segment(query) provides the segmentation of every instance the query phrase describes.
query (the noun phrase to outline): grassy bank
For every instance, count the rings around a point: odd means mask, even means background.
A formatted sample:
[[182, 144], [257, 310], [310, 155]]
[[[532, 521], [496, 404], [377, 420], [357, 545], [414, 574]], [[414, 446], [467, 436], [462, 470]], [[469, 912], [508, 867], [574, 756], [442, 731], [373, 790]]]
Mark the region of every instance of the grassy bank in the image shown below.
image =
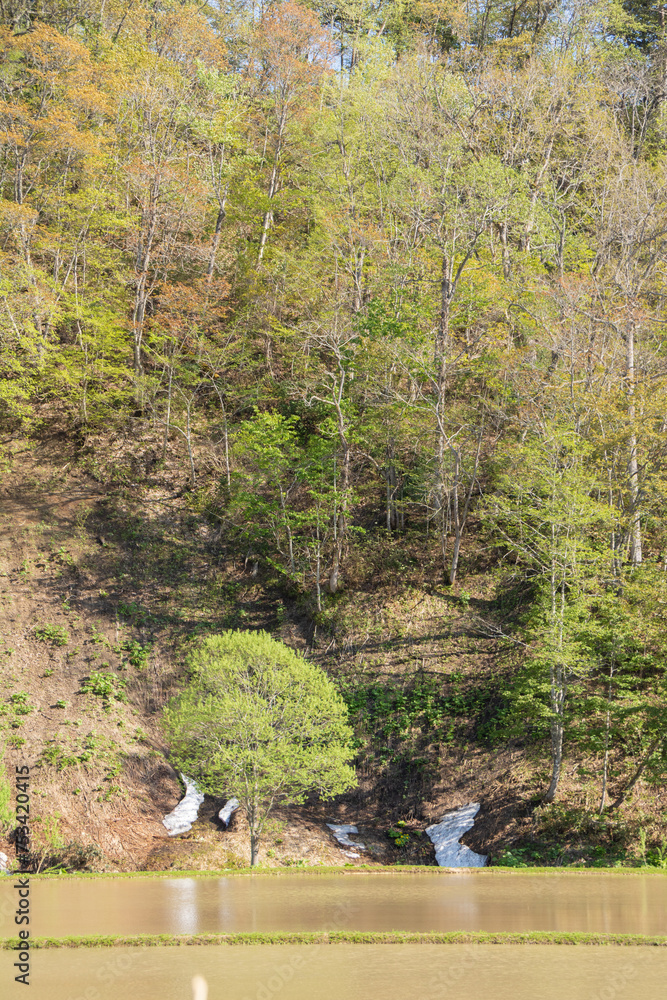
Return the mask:
[[560, 876], [567, 873], [586, 876], [615, 875], [649, 875], [667, 877], [667, 870], [651, 866], [621, 867], [528, 867], [520, 868], [497, 866], [481, 868], [453, 868], [411, 865], [351, 865], [347, 866], [315, 866], [300, 868], [274, 868], [259, 866], [233, 869], [144, 871], [128, 872], [47, 872], [29, 876], [31, 881], [84, 879], [91, 880], [114, 879], [164, 879], [187, 878], [244, 877], [252, 876], [277, 877], [298, 875], [307, 877], [331, 875], [344, 876], [361, 874], [402, 876], [408, 874], [426, 874], [445, 877], [463, 873], [483, 877], [493, 874], [517, 876], [528, 875]]
[[[514, 944], [565, 945], [601, 945], [667, 947], [667, 936], [652, 936], [633, 934], [618, 934], [538, 931], [526, 932], [458, 932], [432, 933], [336, 931], [332, 932], [288, 932], [178, 935], [129, 935], [121, 936], [107, 935], [34, 938], [30, 944], [31, 948], [43, 949], [58, 948], [83, 948], [230, 945], [257, 945], [414, 944], [487, 944], [510, 945]], [[2, 949], [15, 949], [20, 946], [17, 938], [0, 939]]]

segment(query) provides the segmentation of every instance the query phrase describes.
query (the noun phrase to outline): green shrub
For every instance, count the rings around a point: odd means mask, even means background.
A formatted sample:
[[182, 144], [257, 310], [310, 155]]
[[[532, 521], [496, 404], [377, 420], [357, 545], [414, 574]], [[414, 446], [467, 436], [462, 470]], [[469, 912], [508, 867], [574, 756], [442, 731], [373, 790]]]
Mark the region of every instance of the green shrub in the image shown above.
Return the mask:
[[33, 707], [29, 702], [29, 696], [27, 692], [16, 692], [10, 696], [9, 701], [13, 708], [16, 715], [28, 715], [33, 711]]
[[152, 617], [149, 611], [136, 602], [126, 602], [120, 601], [118, 605], [118, 614], [122, 617], [129, 620], [136, 625], [140, 625], [144, 624]]
[[14, 812], [11, 805], [11, 784], [7, 776], [4, 764], [0, 755], [0, 833], [4, 835], [9, 832], [14, 822]]
[[107, 703], [114, 699], [121, 702], [127, 700], [124, 693], [125, 681], [118, 677], [113, 673], [97, 671], [93, 671], [87, 680], [85, 680], [81, 687], [81, 691], [85, 693], [89, 693], [103, 698]]
[[663, 839], [660, 847], [655, 847], [649, 850], [645, 854], [645, 864], [663, 869], [667, 869], [667, 839]]
[[84, 845], [76, 841], [65, 841], [61, 829], [61, 814], [56, 812], [53, 816], [36, 819], [36, 829], [34, 835], [34, 846], [29, 858], [27, 870], [36, 873], [78, 871], [84, 870], [95, 871], [103, 860], [103, 855], [96, 845]]
[[37, 639], [51, 645], [61, 647], [66, 645], [69, 641], [69, 633], [67, 629], [61, 626], [50, 624], [34, 628], [34, 634]]
[[71, 766], [75, 766], [80, 762], [80, 758], [73, 752], [55, 742], [45, 746], [39, 759], [38, 764], [48, 764], [54, 767], [59, 771]]
[[39, 765], [47, 764], [54, 767], [59, 771], [80, 765], [87, 765], [105, 767], [107, 773], [105, 778], [114, 778], [119, 774], [122, 768], [122, 758], [118, 751], [116, 744], [110, 739], [90, 730], [85, 737], [79, 736], [74, 737], [69, 745], [60, 739], [50, 740], [45, 744], [38, 762]]
[[143, 646], [136, 640], [127, 639], [118, 645], [117, 652], [122, 655], [125, 654], [125, 657], [132, 666], [138, 669], [143, 669], [148, 665], [148, 661], [151, 650], [150, 645]]
[[387, 831], [387, 835], [393, 842], [396, 848], [406, 847], [409, 842], [410, 838], [409, 832], [404, 829], [405, 825], [405, 821], [398, 821], [397, 824], [398, 829], [391, 828]]

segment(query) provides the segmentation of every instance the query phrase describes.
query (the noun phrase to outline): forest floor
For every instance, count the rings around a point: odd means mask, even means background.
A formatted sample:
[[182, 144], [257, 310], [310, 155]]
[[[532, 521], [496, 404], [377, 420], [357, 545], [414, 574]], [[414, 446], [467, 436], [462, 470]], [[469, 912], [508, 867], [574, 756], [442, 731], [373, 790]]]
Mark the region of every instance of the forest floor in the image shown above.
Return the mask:
[[[399, 538], [378, 530], [358, 542], [347, 566], [346, 587], [316, 620], [308, 600], [288, 596], [261, 570], [253, 577], [253, 566], [199, 510], [178, 462], [160, 462], [159, 442], [147, 433], [94, 439], [77, 448], [65, 435], [39, 440], [10, 439], [4, 442], [0, 514], [0, 720], [8, 775], [15, 766], [30, 765], [31, 827], [40, 864], [100, 870], [197, 869], [245, 866], [249, 852], [247, 831], [239, 813], [225, 832], [215, 817], [224, 799], [206, 799], [191, 833], [170, 839], [160, 821], [183, 794], [159, 727], [160, 710], [177, 688], [186, 646], [195, 636], [230, 628], [261, 628], [317, 661], [345, 688], [389, 692], [428, 678], [458, 697], [460, 706], [446, 739], [390, 737], [385, 748], [372, 740], [358, 762], [359, 789], [330, 803], [313, 803], [276, 813], [259, 852], [264, 866], [435, 863], [433, 848], [423, 831], [447, 810], [473, 801], [482, 804], [477, 822], [463, 842], [494, 861], [513, 864], [594, 864], [641, 861], [648, 843], [659, 843], [667, 813], [665, 790], [639, 784], [623, 811], [600, 820], [595, 816], [601, 777], [587, 759], [567, 759], [558, 804], [546, 808], [539, 803], [547, 776], [547, 746], [491, 743], [483, 724], [513, 662], [505, 641], [507, 612], [498, 597], [497, 574], [471, 532], [463, 556], [459, 584], [444, 588], [435, 548], [420, 531]], [[356, 862], [336, 844], [325, 822], [356, 823], [367, 849]], [[399, 821], [408, 843], [398, 849], [388, 833]], [[12, 844], [0, 839], [0, 849], [13, 856]], [[630, 763], [611, 761], [618, 772]]]

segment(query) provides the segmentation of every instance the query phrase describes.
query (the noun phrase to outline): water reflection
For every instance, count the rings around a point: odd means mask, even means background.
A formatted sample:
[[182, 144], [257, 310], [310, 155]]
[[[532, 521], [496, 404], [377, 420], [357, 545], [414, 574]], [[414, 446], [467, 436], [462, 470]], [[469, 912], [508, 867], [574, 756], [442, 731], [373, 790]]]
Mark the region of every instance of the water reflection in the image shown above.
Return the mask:
[[165, 880], [165, 894], [164, 905], [166, 914], [170, 921], [169, 932], [177, 934], [195, 934], [199, 932], [199, 909], [197, 895], [197, 884], [195, 878], [185, 878]]
[[[660, 875], [563, 874], [543, 876], [486, 873], [452, 875], [421, 873], [324, 875], [288, 874], [278, 876], [153, 878], [85, 880], [77, 878], [31, 882], [33, 935], [171, 933], [327, 930], [334, 929], [432, 931], [468, 930], [507, 931], [539, 930], [655, 934], [667, 933], [667, 878]], [[14, 892], [10, 880], [0, 883], [0, 935], [13, 934], [12, 913]]]

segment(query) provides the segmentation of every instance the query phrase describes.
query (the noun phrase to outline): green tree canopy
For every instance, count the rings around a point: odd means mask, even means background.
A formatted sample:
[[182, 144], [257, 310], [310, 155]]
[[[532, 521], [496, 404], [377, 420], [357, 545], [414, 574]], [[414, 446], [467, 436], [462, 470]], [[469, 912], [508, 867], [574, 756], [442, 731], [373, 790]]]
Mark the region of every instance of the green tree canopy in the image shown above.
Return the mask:
[[351, 766], [353, 733], [347, 723], [347, 709], [342, 699], [321, 669], [263, 632], [228, 632], [206, 638], [189, 657], [190, 683], [165, 709], [164, 722], [171, 744], [172, 762], [196, 781], [201, 790], [212, 795], [226, 794], [237, 797], [249, 823], [251, 842], [251, 865], [257, 861], [259, 843], [268, 815], [275, 806], [302, 803], [312, 791], [328, 799], [356, 785], [355, 772]]

